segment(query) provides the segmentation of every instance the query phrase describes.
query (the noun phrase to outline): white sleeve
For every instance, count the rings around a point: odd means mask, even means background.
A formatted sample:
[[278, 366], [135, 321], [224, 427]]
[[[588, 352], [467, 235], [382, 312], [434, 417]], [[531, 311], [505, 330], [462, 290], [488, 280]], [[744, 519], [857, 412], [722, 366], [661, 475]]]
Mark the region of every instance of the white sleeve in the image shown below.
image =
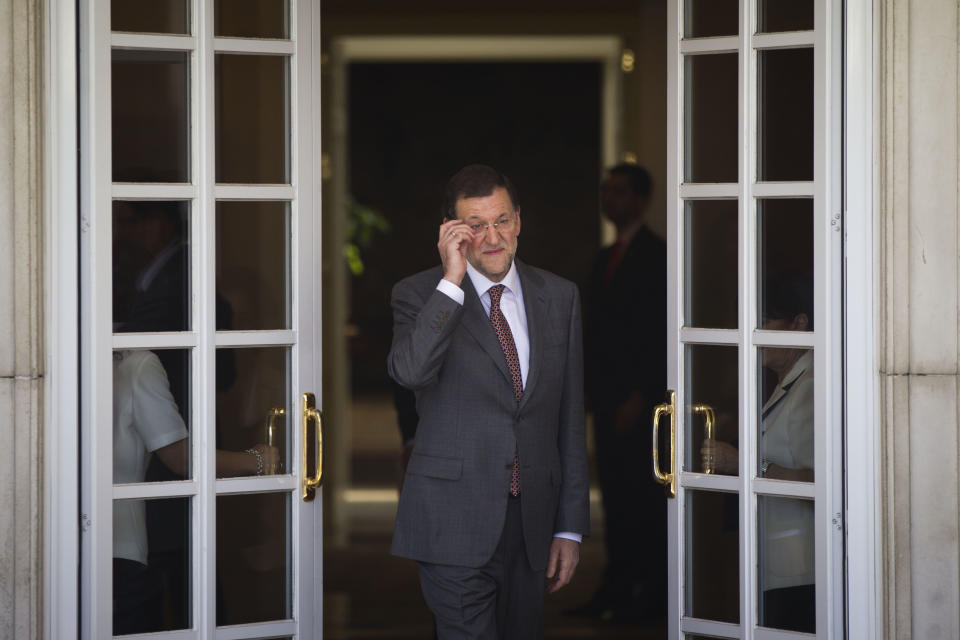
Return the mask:
[[465, 295], [463, 289], [451, 282], [445, 279], [441, 279], [436, 288], [437, 289], [461, 305], [464, 305]]
[[132, 389], [133, 401], [133, 424], [143, 441], [147, 450], [151, 452], [185, 438], [189, 435], [170, 390], [165, 370], [155, 354], [149, 353], [148, 357], [144, 358], [133, 377]]

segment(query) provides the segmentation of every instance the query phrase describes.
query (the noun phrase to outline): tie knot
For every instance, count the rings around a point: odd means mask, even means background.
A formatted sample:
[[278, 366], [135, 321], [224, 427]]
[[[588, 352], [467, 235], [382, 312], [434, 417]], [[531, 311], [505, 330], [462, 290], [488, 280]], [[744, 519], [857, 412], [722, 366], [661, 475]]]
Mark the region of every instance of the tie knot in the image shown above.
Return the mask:
[[506, 286], [499, 284], [491, 287], [488, 291], [491, 301], [491, 308], [499, 308], [501, 296]]

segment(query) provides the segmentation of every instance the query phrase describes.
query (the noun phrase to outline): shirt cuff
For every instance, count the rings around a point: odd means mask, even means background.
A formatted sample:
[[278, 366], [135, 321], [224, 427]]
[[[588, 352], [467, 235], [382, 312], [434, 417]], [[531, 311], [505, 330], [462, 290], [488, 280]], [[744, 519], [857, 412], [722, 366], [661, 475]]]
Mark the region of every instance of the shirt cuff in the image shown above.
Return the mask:
[[554, 538], [561, 538], [570, 540], [574, 541], [578, 543], [582, 543], [582, 535], [577, 533], [569, 532], [558, 532], [554, 534]]
[[461, 305], [463, 305], [465, 297], [464, 292], [460, 287], [445, 279], [441, 279], [436, 288], [437, 289]]

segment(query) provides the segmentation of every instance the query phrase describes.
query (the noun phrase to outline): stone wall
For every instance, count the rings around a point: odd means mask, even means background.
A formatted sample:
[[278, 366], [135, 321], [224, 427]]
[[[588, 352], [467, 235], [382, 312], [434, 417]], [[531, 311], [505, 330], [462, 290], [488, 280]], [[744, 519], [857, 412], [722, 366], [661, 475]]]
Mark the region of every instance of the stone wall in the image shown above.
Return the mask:
[[42, 169], [42, 3], [38, 0], [0, 0], [0, 640], [41, 638], [42, 596], [42, 396], [44, 365], [42, 302]]
[[880, 36], [878, 51], [880, 69], [880, 181], [881, 224], [880, 271], [881, 307], [880, 361], [882, 426], [884, 441], [884, 588], [885, 638], [943, 640], [960, 638], [960, 574], [958, 487], [958, 279], [958, 13], [954, 0], [879, 0]]

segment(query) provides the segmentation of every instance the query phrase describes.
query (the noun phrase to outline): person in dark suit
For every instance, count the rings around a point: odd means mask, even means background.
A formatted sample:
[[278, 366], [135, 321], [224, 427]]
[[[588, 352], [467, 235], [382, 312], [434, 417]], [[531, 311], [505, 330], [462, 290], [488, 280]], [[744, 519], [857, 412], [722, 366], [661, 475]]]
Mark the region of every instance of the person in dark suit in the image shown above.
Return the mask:
[[438, 243], [442, 265], [401, 280], [393, 289], [394, 335], [387, 365], [392, 379], [415, 392], [419, 421], [398, 507], [391, 553], [417, 561], [424, 598], [436, 618], [438, 638], [540, 638], [543, 634], [544, 591], [556, 591], [570, 581], [578, 562], [580, 540], [589, 533], [588, 480], [584, 427], [580, 301], [575, 284], [515, 259], [521, 222], [516, 192], [506, 175], [485, 165], [468, 165], [447, 183]]
[[598, 252], [585, 292], [585, 379], [588, 407], [594, 415], [596, 468], [602, 495], [607, 563], [602, 584], [592, 600], [569, 613], [630, 622], [666, 619], [666, 504], [663, 489], [653, 482], [649, 472], [651, 458], [650, 417], [654, 406], [664, 396], [666, 376], [666, 244], [644, 224], [652, 185], [647, 171], [637, 165], [623, 164], [611, 168], [601, 187], [602, 212], [617, 227], [616, 243]]

